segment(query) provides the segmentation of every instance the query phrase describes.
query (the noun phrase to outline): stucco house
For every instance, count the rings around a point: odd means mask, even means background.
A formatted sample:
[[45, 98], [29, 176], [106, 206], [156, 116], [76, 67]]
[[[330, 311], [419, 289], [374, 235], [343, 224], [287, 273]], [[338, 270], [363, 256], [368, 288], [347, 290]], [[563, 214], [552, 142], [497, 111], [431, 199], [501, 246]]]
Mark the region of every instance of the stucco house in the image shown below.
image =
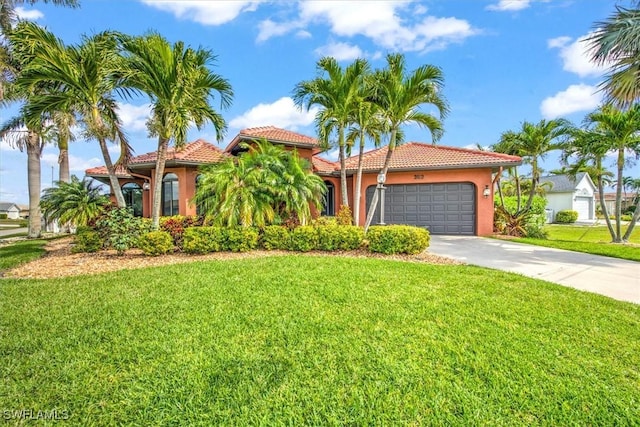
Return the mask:
[[559, 210], [573, 210], [578, 212], [578, 221], [588, 221], [596, 219], [596, 202], [595, 198], [597, 194], [596, 187], [590, 177], [586, 172], [576, 174], [575, 178], [568, 175], [556, 175], [544, 176], [540, 178], [540, 185], [547, 186], [546, 190], [547, 208], [553, 211], [553, 219]]
[[8, 219], [19, 219], [20, 217], [20, 213], [21, 209], [20, 209], [19, 205], [16, 204], [11, 202], [0, 202], [0, 214], [6, 214]]
[[[434, 234], [487, 235], [493, 233], [493, 182], [495, 175], [500, 169], [519, 165], [522, 158], [503, 154], [413, 142], [397, 147], [384, 183], [384, 223], [409, 224], [426, 227]], [[322, 177], [328, 189], [323, 215], [334, 215], [339, 210], [341, 198], [339, 163], [322, 158], [318, 142], [315, 138], [271, 126], [266, 126], [241, 130], [223, 151], [203, 139], [187, 144], [179, 151], [169, 147], [162, 191], [162, 215], [196, 215], [196, 207], [190, 202], [196, 191], [200, 165], [216, 162], [225, 157], [238, 155], [242, 151], [241, 141], [250, 143], [261, 138], [298, 152], [299, 156], [309, 161], [315, 174]], [[151, 192], [146, 190], [152, 188], [156, 153], [150, 152], [133, 158], [127, 167], [118, 169], [117, 174], [128, 205], [133, 206], [135, 214], [149, 217], [151, 213]], [[377, 185], [377, 178], [388, 149], [384, 147], [365, 153], [360, 206], [360, 224], [364, 223], [369, 202]], [[353, 206], [357, 160], [356, 156], [347, 159], [349, 204]], [[86, 175], [105, 183], [109, 183], [106, 167], [87, 169]], [[373, 223], [379, 222], [379, 211]]]

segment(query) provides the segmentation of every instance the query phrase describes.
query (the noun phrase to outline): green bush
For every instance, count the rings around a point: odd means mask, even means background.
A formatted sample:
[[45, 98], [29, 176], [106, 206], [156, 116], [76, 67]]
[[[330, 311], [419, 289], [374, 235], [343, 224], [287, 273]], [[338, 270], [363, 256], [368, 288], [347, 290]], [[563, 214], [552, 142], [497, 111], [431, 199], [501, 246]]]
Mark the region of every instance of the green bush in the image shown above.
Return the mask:
[[195, 227], [186, 229], [183, 234], [183, 248], [185, 252], [192, 253], [205, 253], [218, 252], [224, 250], [226, 238], [225, 228], [221, 227]]
[[93, 253], [99, 251], [104, 246], [104, 241], [98, 232], [94, 230], [84, 227], [79, 227], [74, 238], [74, 245], [71, 249], [72, 253]]
[[19, 221], [19, 227], [28, 227], [28, 220], [25, 220], [23, 219]]
[[565, 224], [575, 223], [577, 221], [578, 217], [578, 212], [574, 210], [562, 210], [557, 212], [555, 220], [556, 223]]
[[177, 248], [182, 249], [183, 247], [183, 237], [184, 231], [188, 228], [202, 225], [202, 218], [195, 216], [191, 216], [173, 215], [175, 216], [161, 217], [159, 223], [160, 230], [168, 232], [171, 236], [173, 238], [174, 244]]
[[326, 251], [343, 250], [353, 250], [360, 247], [364, 238], [364, 233], [363, 229], [357, 226], [316, 226], [316, 231], [318, 240], [317, 249]]
[[260, 241], [263, 248], [267, 250], [285, 250], [289, 248], [290, 244], [290, 234], [289, 229], [283, 226], [274, 225], [268, 226], [263, 229]]
[[145, 255], [157, 256], [172, 252], [174, 248], [174, 241], [170, 233], [163, 231], [152, 231], [140, 236], [137, 243], [137, 247], [142, 250]]
[[334, 216], [320, 216], [312, 221], [312, 225], [315, 226], [337, 226], [338, 224], [338, 218]]
[[624, 214], [620, 216], [621, 221], [632, 221], [633, 218], [632, 215], [626, 214]]
[[306, 252], [310, 251], [316, 248], [318, 243], [318, 236], [315, 228], [311, 226], [300, 226], [295, 228], [291, 231], [290, 238], [290, 243], [289, 250], [295, 251]]
[[119, 255], [123, 255], [126, 250], [135, 246], [140, 235], [151, 231], [151, 222], [142, 218], [133, 216], [131, 209], [127, 208], [113, 208], [108, 210], [99, 218], [95, 221], [95, 228], [109, 247], [111, 247], [117, 251]]
[[430, 237], [429, 232], [425, 229], [413, 226], [399, 225], [391, 225], [387, 226], [374, 226], [370, 228], [366, 236], [369, 243], [369, 251], [387, 254], [396, 254], [400, 253], [415, 254], [422, 252], [429, 246]]
[[225, 229], [226, 233], [224, 248], [226, 250], [234, 252], [245, 252], [258, 248], [258, 242], [259, 234], [256, 229], [247, 227], [238, 227], [236, 228], [229, 228]]
[[352, 225], [353, 223], [353, 215], [351, 209], [346, 205], [341, 205], [339, 210], [336, 216], [336, 218], [338, 225]]
[[[544, 228], [546, 221], [546, 216], [545, 209], [548, 201], [542, 196], [535, 195], [530, 210], [526, 212], [522, 212], [518, 215], [515, 215], [517, 206], [517, 196], [504, 196], [504, 203], [505, 210], [503, 212], [499, 197], [497, 197], [494, 203], [495, 207], [494, 221], [495, 231], [502, 234], [517, 236], [538, 237], [545, 234]], [[523, 197], [521, 203], [520, 210], [524, 207], [528, 197]]]
[[6, 213], [0, 213], [0, 220], [4, 220], [8, 219], [8, 214]]

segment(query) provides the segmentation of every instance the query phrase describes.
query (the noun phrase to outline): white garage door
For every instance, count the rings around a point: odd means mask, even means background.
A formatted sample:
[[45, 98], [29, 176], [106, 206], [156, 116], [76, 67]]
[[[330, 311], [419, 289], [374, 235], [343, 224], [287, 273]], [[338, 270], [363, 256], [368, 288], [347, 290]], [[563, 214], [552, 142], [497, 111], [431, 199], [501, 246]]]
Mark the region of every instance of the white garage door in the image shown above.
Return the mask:
[[591, 197], [577, 196], [574, 202], [574, 208], [578, 213], [578, 220], [589, 220], [593, 219], [592, 216], [592, 208], [593, 198]]

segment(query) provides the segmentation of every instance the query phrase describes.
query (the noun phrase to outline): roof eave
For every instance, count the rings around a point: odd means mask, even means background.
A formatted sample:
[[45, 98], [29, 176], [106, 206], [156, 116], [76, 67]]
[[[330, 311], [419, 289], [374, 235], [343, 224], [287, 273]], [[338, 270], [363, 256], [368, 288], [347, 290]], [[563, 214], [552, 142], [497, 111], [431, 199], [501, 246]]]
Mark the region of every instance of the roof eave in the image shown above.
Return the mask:
[[[465, 165], [452, 165], [434, 166], [428, 167], [422, 166], [399, 168], [390, 167], [388, 172], [405, 172], [439, 170], [477, 169], [491, 169], [496, 171], [501, 167], [513, 167], [521, 165], [522, 161], [518, 162], [504, 163], [505, 162], [495, 163], [469, 164]], [[383, 168], [379, 168], [373, 168], [363, 169], [363, 173], [378, 173]], [[347, 174], [353, 174], [357, 172], [357, 169], [347, 169]]]

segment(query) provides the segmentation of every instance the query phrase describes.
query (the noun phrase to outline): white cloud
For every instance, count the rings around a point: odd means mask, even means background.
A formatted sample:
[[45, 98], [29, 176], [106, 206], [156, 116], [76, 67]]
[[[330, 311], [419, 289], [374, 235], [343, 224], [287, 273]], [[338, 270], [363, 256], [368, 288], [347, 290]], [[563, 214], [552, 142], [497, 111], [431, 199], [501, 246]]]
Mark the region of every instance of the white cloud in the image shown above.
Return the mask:
[[598, 91], [597, 87], [584, 84], [570, 85], [565, 91], [558, 92], [556, 95], [544, 99], [540, 107], [541, 114], [547, 119], [551, 119], [577, 112], [594, 110], [601, 102], [601, 95]]
[[240, 116], [233, 118], [229, 123], [230, 127], [240, 129], [244, 128], [271, 125], [292, 130], [309, 125], [313, 122], [318, 108], [313, 107], [308, 111], [303, 111], [299, 110], [290, 97], [283, 97], [270, 104], [261, 103], [255, 106]]
[[165, 1], [163, 0], [141, 0], [146, 4], [150, 6], [164, 11], [168, 11], [178, 18], [189, 20], [205, 25], [221, 25], [234, 20], [240, 13], [255, 11], [261, 1], [222, 0], [210, 1], [186, 0]]
[[560, 50], [559, 54], [563, 64], [563, 70], [574, 73], [581, 77], [595, 77], [603, 75], [607, 68], [606, 66], [600, 66], [591, 61], [590, 49], [587, 40], [592, 33], [576, 38], [572, 43], [572, 38], [564, 36], [555, 38], [548, 40], [547, 44], [549, 48], [556, 48]]
[[357, 46], [348, 43], [338, 42], [336, 43], [331, 43], [327, 45], [317, 48], [314, 52], [320, 56], [327, 56], [334, 57], [338, 61], [342, 61], [351, 60], [364, 57], [364, 52]]
[[[283, 35], [294, 29], [302, 28], [314, 23], [327, 24], [334, 35], [344, 37], [365, 36], [384, 49], [406, 51], [426, 51], [443, 48], [454, 42], [459, 42], [480, 32], [474, 28], [467, 21], [452, 17], [442, 18], [426, 15], [426, 7], [419, 5], [411, 10], [409, 2], [387, 1], [338, 2], [324, 1], [298, 2], [299, 14], [293, 21], [278, 23], [270, 20], [263, 22], [258, 40], [265, 41], [270, 37]], [[417, 19], [416, 23], [410, 24]]]
[[[69, 154], [69, 167], [71, 172], [81, 172], [83, 176], [85, 169], [96, 167], [104, 164], [103, 160], [95, 157], [89, 159], [85, 159]], [[50, 167], [58, 167], [58, 153], [44, 153], [41, 158], [43, 165]]]
[[33, 21], [44, 18], [44, 14], [40, 11], [36, 9], [27, 10], [22, 7], [16, 7], [15, 12], [17, 17], [22, 20], [28, 20]]
[[130, 132], [147, 130], [146, 123], [151, 113], [151, 104], [136, 105], [125, 103], [118, 103], [118, 112], [124, 128], [125, 132]]
[[490, 5], [486, 7], [487, 10], [496, 11], [516, 11], [528, 8], [531, 4], [531, 0], [499, 0], [499, 2], [495, 4]]

